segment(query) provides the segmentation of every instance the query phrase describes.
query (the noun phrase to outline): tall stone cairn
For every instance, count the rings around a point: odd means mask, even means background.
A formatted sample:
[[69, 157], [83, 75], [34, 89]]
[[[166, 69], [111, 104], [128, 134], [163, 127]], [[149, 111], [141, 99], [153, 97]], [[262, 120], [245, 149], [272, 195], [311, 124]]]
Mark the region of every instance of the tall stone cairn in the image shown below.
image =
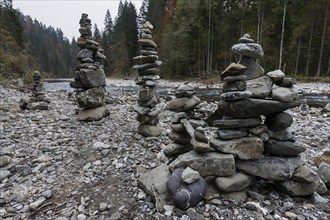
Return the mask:
[[159, 74], [159, 67], [161, 66], [162, 62], [158, 60], [158, 52], [156, 51], [157, 47], [156, 43], [152, 40], [152, 33], [153, 27], [151, 23], [147, 21], [144, 25], [144, 27], [139, 39], [138, 42], [140, 46], [140, 55], [133, 58], [134, 67], [138, 72], [139, 76], [136, 80], [136, 84], [140, 86], [139, 90], [138, 99], [138, 103], [133, 107], [135, 112], [138, 114], [136, 119], [140, 122], [138, 129], [138, 133], [144, 136], [148, 137], [155, 136], [159, 136], [163, 130], [158, 126], [159, 120], [158, 116], [161, 111], [156, 105], [158, 101], [156, 95], [156, 88], [157, 82], [160, 78], [158, 74]]
[[81, 35], [77, 40], [77, 44], [80, 49], [77, 58], [80, 63], [76, 67], [74, 82], [70, 83], [70, 87], [76, 88], [76, 99], [79, 106], [78, 120], [83, 121], [97, 121], [109, 114], [108, 110], [105, 103], [106, 93], [105, 87], [106, 85], [103, 63], [106, 57], [102, 52], [104, 51], [99, 47], [99, 43], [92, 40], [92, 34], [91, 30], [92, 26], [91, 22], [87, 14], [83, 13], [79, 22], [80, 26], [79, 31]]

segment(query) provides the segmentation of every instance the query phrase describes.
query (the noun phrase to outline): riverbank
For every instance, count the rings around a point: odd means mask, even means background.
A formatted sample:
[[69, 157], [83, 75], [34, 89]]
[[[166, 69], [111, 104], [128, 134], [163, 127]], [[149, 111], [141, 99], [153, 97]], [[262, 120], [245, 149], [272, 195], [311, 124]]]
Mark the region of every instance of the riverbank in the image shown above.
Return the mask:
[[[198, 219], [288, 219], [292, 216], [302, 219], [330, 219], [330, 205], [312, 197], [291, 197], [277, 192], [270, 182], [259, 180], [250, 190], [257, 196], [253, 197], [247, 192], [232, 194], [218, 194], [218, 196], [206, 198], [196, 207], [184, 212], [177, 209], [167, 212], [168, 217], [156, 211], [155, 204], [138, 186], [137, 180], [141, 174], [169, 160], [162, 154], [162, 149], [171, 142], [168, 137], [171, 112], [165, 109], [166, 97], [160, 99], [160, 126], [163, 130], [161, 136], [156, 138], [145, 138], [135, 133], [138, 123], [135, 119], [136, 115], [131, 106], [137, 103], [137, 93], [124, 93], [107, 99], [110, 116], [100, 121], [88, 123], [77, 121], [75, 99], [67, 90], [48, 91], [47, 96], [51, 101], [49, 111], [23, 111], [19, 109], [19, 99], [29, 97], [29, 93], [23, 93], [16, 89], [10, 89], [0, 86], [0, 143], [2, 155], [9, 155], [10, 161], [6, 168], [9, 172], [0, 183], [0, 218], [15, 219], [160, 219]], [[322, 112], [322, 108], [312, 108], [305, 105], [287, 111], [295, 117], [292, 127], [297, 139], [310, 146], [302, 155], [304, 163], [316, 170], [320, 162], [330, 158], [323, 155], [329, 148], [330, 112]], [[328, 84], [297, 84], [300, 92], [330, 91]], [[107, 85], [124, 86], [133, 86], [133, 80], [108, 80]], [[209, 112], [215, 111], [218, 103], [203, 101], [201, 107]], [[162, 85], [174, 88], [179, 84], [164, 81]], [[330, 199], [329, 192], [321, 198]], [[255, 207], [248, 206], [249, 202], [255, 202]], [[209, 128], [211, 133], [215, 128]]]

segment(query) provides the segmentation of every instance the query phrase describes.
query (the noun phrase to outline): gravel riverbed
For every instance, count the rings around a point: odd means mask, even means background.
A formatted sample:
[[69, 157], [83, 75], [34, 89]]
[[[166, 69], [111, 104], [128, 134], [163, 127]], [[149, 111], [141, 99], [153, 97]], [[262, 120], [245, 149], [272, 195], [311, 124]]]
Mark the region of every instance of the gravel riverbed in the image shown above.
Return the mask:
[[[320, 198], [312, 197], [293, 197], [277, 192], [270, 182], [260, 180], [247, 192], [224, 194], [211, 193], [196, 207], [184, 212], [171, 206], [165, 207], [166, 213], [157, 213], [154, 201], [138, 187], [138, 179], [140, 175], [169, 160], [162, 153], [163, 147], [172, 142], [168, 137], [171, 112], [165, 109], [167, 100], [161, 98], [159, 106], [163, 111], [159, 116], [163, 131], [160, 137], [146, 138], [136, 133], [138, 123], [135, 119], [136, 114], [131, 107], [137, 102], [136, 94], [126, 94], [108, 98], [107, 103], [111, 115], [97, 122], [80, 122], [76, 120], [76, 109], [75, 98], [68, 91], [51, 91], [46, 94], [51, 102], [47, 111], [24, 111], [19, 109], [19, 99], [29, 97], [30, 93], [23, 93], [17, 90], [0, 86], [0, 149], [1, 163], [9, 162], [0, 169], [0, 219], [54, 219], [58, 220], [73, 219], [83, 220], [88, 219], [185, 219], [291, 219], [305, 220], [330, 219], [330, 191]], [[288, 111], [295, 119], [291, 127], [297, 139], [304, 142], [310, 146], [302, 155], [304, 162], [316, 170], [320, 162], [330, 163], [330, 154], [324, 153], [330, 150], [329, 136], [330, 122], [330, 113], [321, 108], [314, 108], [303, 105]], [[330, 85], [319, 83], [297, 84], [300, 93], [329, 93]], [[204, 102], [200, 105], [211, 112], [217, 108], [217, 102]], [[126, 80], [114, 80], [109, 82], [116, 86], [130, 86], [133, 82]], [[176, 87], [179, 84], [162, 80], [161, 85]], [[196, 86], [208, 86], [195, 83]]]

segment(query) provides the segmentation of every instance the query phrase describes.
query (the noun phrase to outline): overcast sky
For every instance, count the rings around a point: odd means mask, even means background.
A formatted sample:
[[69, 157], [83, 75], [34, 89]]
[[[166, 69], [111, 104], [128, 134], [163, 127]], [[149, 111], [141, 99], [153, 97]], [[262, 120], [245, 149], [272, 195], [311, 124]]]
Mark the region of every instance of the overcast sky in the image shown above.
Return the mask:
[[[87, 13], [92, 22], [94, 27], [95, 22], [100, 30], [104, 29], [104, 24], [103, 24], [107, 8], [108, 10], [109, 8], [113, 21], [117, 15], [118, 7], [120, 0], [13, 0], [13, 7], [19, 9], [25, 15], [30, 15], [31, 19], [36, 19], [41, 22], [47, 26], [51, 26], [55, 28], [60, 28], [70, 41], [74, 36], [76, 39], [80, 36], [79, 31], [79, 21], [82, 13]], [[142, 0], [130, 0], [135, 6], [138, 13], [142, 3]]]

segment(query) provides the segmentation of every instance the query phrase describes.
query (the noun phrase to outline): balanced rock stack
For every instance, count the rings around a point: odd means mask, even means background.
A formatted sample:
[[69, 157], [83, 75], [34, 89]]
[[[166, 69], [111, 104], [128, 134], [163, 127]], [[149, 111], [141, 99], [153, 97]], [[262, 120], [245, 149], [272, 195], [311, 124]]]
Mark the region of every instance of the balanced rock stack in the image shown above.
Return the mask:
[[209, 151], [210, 147], [208, 138], [205, 134], [204, 128], [207, 126], [206, 122], [202, 120], [205, 115], [197, 111], [199, 110], [198, 106], [201, 101], [198, 97], [194, 96], [196, 92], [194, 87], [188, 83], [180, 84], [175, 93], [175, 98], [170, 101], [167, 105], [167, 109], [176, 113], [172, 115], [170, 126], [172, 130], [169, 136], [174, 143], [170, 144], [165, 147], [164, 152], [167, 156], [177, 156], [180, 154], [185, 153], [193, 149], [198, 152], [202, 152]]
[[76, 68], [74, 82], [70, 83], [70, 86], [77, 89], [76, 96], [77, 101], [80, 108], [78, 115], [78, 119], [82, 121], [94, 121], [99, 120], [109, 114], [108, 110], [105, 103], [106, 94], [105, 85], [106, 85], [105, 78], [105, 74], [103, 68], [103, 62], [106, 58], [102, 50], [99, 46], [99, 43], [92, 40], [91, 26], [91, 21], [88, 17], [88, 15], [83, 13], [80, 20], [80, 27], [79, 31], [81, 35], [77, 40], [77, 44], [80, 49], [77, 58], [80, 62]]
[[240, 43], [233, 46], [232, 51], [241, 56], [240, 62], [230, 64], [228, 68], [220, 74], [224, 81], [223, 90], [217, 111], [220, 119], [214, 121], [213, 125], [218, 128], [217, 137], [210, 141], [213, 148], [223, 153], [230, 153], [236, 157], [235, 168], [240, 171], [231, 176], [216, 178], [216, 184], [221, 191], [229, 192], [242, 190], [253, 183], [256, 176], [272, 181], [279, 190], [293, 196], [306, 196], [315, 193], [326, 193], [326, 187], [315, 171], [302, 164], [299, 154], [306, 150], [305, 144], [295, 139], [290, 128], [294, 118], [285, 110], [299, 105], [298, 92], [294, 85], [297, 81], [286, 77], [281, 70], [275, 70], [263, 75], [263, 69], [256, 63], [256, 59], [263, 57], [263, 51], [261, 46], [253, 42], [249, 35], [246, 34], [240, 39]]
[[34, 110], [48, 110], [48, 103], [50, 102], [46, 97], [42, 82], [41, 81], [41, 75], [39, 71], [35, 71], [33, 75], [33, 83], [32, 96], [26, 101], [21, 100], [20, 105], [20, 106], [23, 109]]
[[140, 123], [138, 127], [138, 133], [148, 137], [153, 136], [159, 136], [163, 130], [158, 126], [159, 120], [158, 116], [162, 110], [156, 106], [158, 101], [156, 95], [156, 88], [157, 82], [160, 78], [158, 74], [159, 74], [159, 68], [163, 62], [158, 61], [158, 52], [156, 51], [157, 47], [156, 43], [152, 40], [152, 33], [153, 27], [151, 23], [147, 21], [144, 25], [143, 31], [138, 42], [140, 45], [140, 55], [133, 58], [133, 63], [135, 64], [133, 68], [137, 69], [139, 76], [136, 80], [136, 84], [140, 86], [139, 91], [138, 104], [133, 107], [134, 111], [138, 113], [137, 119]]

